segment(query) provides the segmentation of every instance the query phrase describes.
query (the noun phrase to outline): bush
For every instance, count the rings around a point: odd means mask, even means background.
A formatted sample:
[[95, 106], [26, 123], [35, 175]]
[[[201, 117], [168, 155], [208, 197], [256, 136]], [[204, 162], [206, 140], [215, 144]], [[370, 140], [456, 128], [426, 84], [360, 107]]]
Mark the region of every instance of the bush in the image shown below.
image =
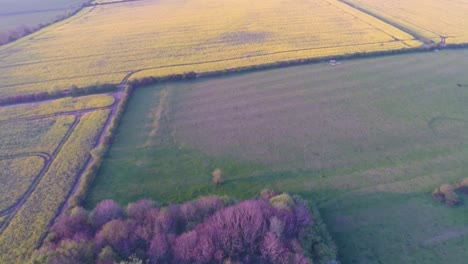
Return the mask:
[[468, 194], [468, 178], [466, 178], [459, 183], [457, 183], [456, 187], [456, 191], [457, 190], [465, 194]]
[[444, 203], [450, 206], [455, 206], [461, 203], [461, 201], [458, 196], [453, 189], [453, 187], [449, 184], [442, 184], [440, 187], [436, 188], [432, 194], [433, 198], [440, 202]]
[[218, 186], [219, 185], [221, 185], [224, 181], [223, 174], [222, 176], [222, 171], [218, 168], [214, 170], [212, 174], [213, 179], [213, 183]]

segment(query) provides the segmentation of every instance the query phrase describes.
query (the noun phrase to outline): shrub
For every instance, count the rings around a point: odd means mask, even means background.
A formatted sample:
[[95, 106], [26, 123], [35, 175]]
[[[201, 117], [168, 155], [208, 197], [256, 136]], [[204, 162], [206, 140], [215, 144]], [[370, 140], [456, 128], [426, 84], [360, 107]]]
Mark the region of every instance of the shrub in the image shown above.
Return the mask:
[[269, 200], [270, 204], [279, 209], [289, 209], [294, 203], [293, 199], [287, 194], [283, 193], [284, 194], [277, 195], [273, 197]]
[[459, 191], [465, 194], [468, 194], [468, 178], [466, 178], [459, 183], [457, 183], [456, 188]]
[[124, 214], [122, 209], [115, 201], [111, 200], [104, 200], [97, 204], [95, 208], [92, 213], [91, 220], [92, 218], [92, 223], [96, 230], [97, 230], [103, 225], [109, 221], [115, 219], [123, 217]]
[[459, 205], [461, 201], [458, 196], [454, 191], [452, 186], [449, 184], [442, 184], [440, 187], [436, 188], [432, 194], [433, 198], [440, 202], [442, 202], [450, 206], [454, 206]]
[[219, 185], [221, 185], [224, 181], [223, 174], [222, 176], [222, 171], [218, 168], [214, 170], [212, 174], [213, 179], [213, 183], [218, 186]]

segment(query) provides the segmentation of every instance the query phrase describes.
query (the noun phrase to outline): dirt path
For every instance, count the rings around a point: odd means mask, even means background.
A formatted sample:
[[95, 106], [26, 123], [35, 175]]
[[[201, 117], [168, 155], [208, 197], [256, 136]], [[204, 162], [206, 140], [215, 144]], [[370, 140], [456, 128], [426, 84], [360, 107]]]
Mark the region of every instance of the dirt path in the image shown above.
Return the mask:
[[7, 123], [13, 123], [23, 121], [31, 121], [38, 120], [46, 118], [55, 117], [59, 117], [63, 116], [80, 114], [81, 115], [86, 113], [93, 112], [99, 110], [103, 110], [107, 109], [112, 108], [116, 105], [116, 100], [112, 105], [108, 106], [100, 107], [96, 107], [78, 110], [67, 111], [49, 114], [33, 116], [32, 117], [28, 117], [13, 119], [4, 120], [0, 120], [0, 124]]

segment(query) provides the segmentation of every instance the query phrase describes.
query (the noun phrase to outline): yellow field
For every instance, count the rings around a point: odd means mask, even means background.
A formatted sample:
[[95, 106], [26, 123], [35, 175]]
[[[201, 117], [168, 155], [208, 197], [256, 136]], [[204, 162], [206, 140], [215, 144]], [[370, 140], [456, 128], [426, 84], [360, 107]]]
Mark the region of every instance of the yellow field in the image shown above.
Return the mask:
[[110, 95], [89, 95], [91, 96], [73, 97], [67, 97], [43, 103], [11, 106], [0, 108], [0, 121], [4, 120], [13, 119], [26, 118], [41, 115], [52, 115], [67, 112], [73, 112], [73, 111], [107, 107], [112, 105], [115, 101], [114, 97]]
[[183, 1], [161, 0], [145, 0], [134, 2], [120, 3], [86, 8], [77, 15], [9, 45], [0, 48], [0, 95], [46, 90], [56, 86], [64, 88], [72, 84], [80, 86], [93, 84], [97, 81], [119, 83], [128, 72], [143, 70], [137, 76], [160, 75], [193, 70], [197, 71], [214, 70], [293, 59], [328, 56], [359, 52], [401, 49], [422, 45], [409, 35], [383, 22], [335, 0], [288, 0], [284, 1], [274, 0], [253, 1], [245, 0], [193, 0]]
[[0, 180], [3, 184], [0, 184], [0, 193], [3, 193], [0, 197], [0, 210], [3, 210], [14, 204], [27, 189], [44, 164], [44, 160], [36, 156], [30, 156], [28, 157], [21, 157], [10, 159], [0, 160]]
[[60, 142], [75, 121], [75, 116], [69, 115], [64, 116], [44, 118], [36, 120], [29, 120], [4, 123], [0, 123], [0, 156], [17, 156], [22, 154], [35, 153], [44, 153], [51, 155], [58, 146]]
[[440, 36], [448, 37], [445, 43], [449, 44], [468, 43], [468, 2], [461, 0], [414, 0], [410, 1], [406, 0], [344, 0], [359, 6], [376, 14], [412, 30], [438, 43], [440, 42]]
[[1, 195], [0, 200], [0, 263], [26, 263], [35, 247], [36, 247], [71, 190], [74, 183], [89, 159], [91, 150], [96, 146], [100, 134], [103, 129], [111, 111], [115, 98], [110, 95], [92, 95], [76, 98], [63, 98], [42, 103], [0, 107], [0, 191]]

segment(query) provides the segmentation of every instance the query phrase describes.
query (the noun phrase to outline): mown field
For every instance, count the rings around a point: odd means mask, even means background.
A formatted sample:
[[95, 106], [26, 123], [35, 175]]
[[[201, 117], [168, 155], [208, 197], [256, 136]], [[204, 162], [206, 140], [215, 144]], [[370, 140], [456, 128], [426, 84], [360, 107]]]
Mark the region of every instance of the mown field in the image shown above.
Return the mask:
[[1, 8], [0, 13], [0, 32], [14, 29], [20, 26], [34, 27], [41, 23], [46, 23], [51, 21], [58, 17], [58, 16], [66, 14], [68, 10], [75, 8], [85, 1], [83, 0], [32, 0], [25, 1], [6, 0], [0, 0], [0, 4]]
[[286, 1], [269, 0], [265, 1], [232, 0], [220, 2], [215, 0], [163, 1], [144, 0], [87, 7], [73, 17], [53, 25], [20, 40], [0, 48], [0, 96], [49, 90], [55, 87], [66, 89], [72, 84], [84, 86], [100, 82], [120, 83], [128, 73], [139, 72], [133, 76], [138, 77], [197, 71], [217, 70], [286, 60], [347, 54], [359, 52], [384, 51], [418, 47], [421, 43], [402, 31], [336, 0]]
[[64, 98], [46, 102], [12, 106], [0, 107], [0, 188], [2, 195], [0, 199], [0, 263], [26, 263], [35, 248], [43, 237], [52, 221], [64, 203], [90, 157], [89, 153], [95, 147], [107, 121], [112, 108], [116, 100], [113, 95], [93, 95], [76, 98]]
[[465, 1], [455, 0], [446, 1], [430, 0], [426, 1], [418, 0], [414, 1], [396, 0], [343, 0], [343, 2], [354, 4], [370, 12], [411, 30], [437, 43], [441, 42], [441, 37], [447, 37], [446, 44], [456, 44], [468, 42], [468, 22], [465, 15], [468, 13], [468, 5]]
[[[123, 204], [142, 198], [151, 198], [162, 203], [180, 202], [208, 194], [217, 194], [243, 198], [251, 197], [264, 187], [300, 194], [318, 205], [337, 243], [342, 263], [463, 263], [468, 253], [467, 204], [453, 209], [431, 199], [431, 191], [443, 182], [454, 183], [466, 177], [468, 152], [468, 93], [466, 72], [468, 51], [460, 50], [345, 61], [336, 66], [321, 64], [266, 71], [231, 77], [155, 86], [137, 90], [131, 100], [109, 153], [88, 198], [89, 208], [105, 198], [112, 198]], [[226, 179], [225, 185], [216, 188], [211, 181], [211, 172], [216, 168], [222, 168]]]

